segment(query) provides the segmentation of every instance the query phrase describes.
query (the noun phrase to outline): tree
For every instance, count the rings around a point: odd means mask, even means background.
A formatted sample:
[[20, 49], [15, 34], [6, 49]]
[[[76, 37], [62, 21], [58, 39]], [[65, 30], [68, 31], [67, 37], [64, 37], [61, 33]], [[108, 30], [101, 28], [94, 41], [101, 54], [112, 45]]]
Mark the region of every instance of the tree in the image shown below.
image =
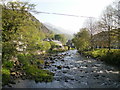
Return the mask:
[[113, 17], [114, 27], [115, 25], [114, 33], [117, 38], [118, 46], [116, 46], [120, 48], [120, 1], [118, 0], [116, 0], [112, 5], [114, 9], [114, 13]]
[[98, 26], [99, 22], [96, 21], [95, 18], [91, 18], [93, 17], [86, 19], [85, 24], [85, 28], [87, 28], [90, 34], [90, 40], [91, 46], [90, 44], [92, 50], [93, 48], [94, 50], [94, 43], [93, 36], [94, 34], [99, 32]]
[[12, 35], [14, 35], [18, 29], [18, 28], [24, 24], [22, 24], [24, 21], [26, 17], [27, 19], [26, 15], [26, 11], [27, 12], [33, 9], [34, 9], [34, 4], [30, 4], [27, 2], [9, 2], [3, 5], [2, 6], [2, 14], [3, 12], [2, 17], [2, 24], [3, 30], [2, 28], [3, 34], [2, 32], [3, 39], [2, 37], [3, 41], [7, 41], [11, 39], [12, 39]]
[[54, 37], [55, 40], [58, 40], [65, 44], [66, 40], [66, 38], [64, 34], [55, 34]]
[[81, 31], [76, 34], [75, 35], [73, 39], [72, 40], [72, 41], [77, 49], [80, 51], [82, 51], [90, 49], [89, 45], [90, 47], [90, 35], [87, 29], [85, 28], [83, 28], [79, 30]]
[[3, 45], [2, 54], [3, 58], [2, 56], [2, 60], [8, 60], [12, 57], [10, 56], [14, 56], [16, 53], [15, 54], [16, 50], [16, 43], [15, 45], [14, 40], [16, 40], [19, 38], [17, 37], [19, 33], [18, 32], [20, 27], [23, 26], [24, 26], [24, 22], [25, 20], [28, 16], [26, 14], [28, 11], [34, 9], [34, 5], [32, 4], [30, 4], [26, 2], [6, 2], [8, 3], [4, 3], [2, 6], [2, 41]]
[[[103, 31], [107, 31], [107, 34], [108, 38], [105, 38], [108, 43], [108, 48], [109, 50], [114, 46], [115, 48], [118, 42], [118, 48], [119, 46], [119, 40], [120, 42], [119, 38], [120, 34], [119, 27], [119, 14], [120, 16], [119, 11], [119, 7], [118, 9], [119, 5], [119, 1], [116, 0], [114, 3], [106, 7], [102, 14], [101, 19], [100, 19], [98, 27], [99, 27], [101, 32]], [[107, 36], [102, 36], [105, 37]]]
[[113, 8], [110, 4], [107, 8], [106, 6], [105, 12], [104, 10], [101, 20], [101, 24], [103, 25], [101, 25], [104, 29], [108, 31], [108, 48], [110, 51], [111, 47], [111, 31], [113, 28], [114, 27], [113, 22], [114, 9]]

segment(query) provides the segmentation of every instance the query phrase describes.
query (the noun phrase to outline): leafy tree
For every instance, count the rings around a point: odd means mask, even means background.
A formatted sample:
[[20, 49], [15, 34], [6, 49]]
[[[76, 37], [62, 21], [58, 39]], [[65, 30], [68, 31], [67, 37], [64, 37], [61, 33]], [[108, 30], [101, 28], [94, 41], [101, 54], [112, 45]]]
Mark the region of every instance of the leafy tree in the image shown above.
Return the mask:
[[2, 53], [3, 57], [2, 57], [3, 59], [1, 60], [7, 59], [8, 61], [10, 57], [15, 55], [16, 54], [11, 52], [16, 52], [16, 44], [14, 43], [13, 42], [18, 39], [18, 37], [17, 33], [20, 27], [23, 26], [24, 26], [25, 19], [27, 18], [26, 12], [28, 12], [28, 11], [33, 9], [34, 7], [34, 5], [32, 4], [30, 4], [26, 2], [6, 2], [8, 3], [4, 3], [2, 6], [2, 39], [3, 47], [2, 51], [3, 55]]
[[34, 7], [34, 5], [32, 4], [27, 3], [29, 2], [8, 2], [6, 5], [2, 6], [2, 14], [3, 12], [2, 17], [2, 24], [3, 30], [2, 28], [3, 32], [2, 35], [3, 33], [3, 39], [2, 37], [3, 41], [7, 41], [13, 38], [12, 34], [13, 35], [14, 35], [20, 26], [25, 25], [23, 23], [25, 19], [26, 17], [27, 19], [26, 12], [29, 12], [27, 11], [32, 10]]
[[90, 47], [90, 35], [88, 31], [84, 28], [83, 28], [80, 30], [81, 31], [76, 34], [75, 35], [75, 36], [72, 41], [73, 41], [74, 44], [76, 48], [80, 51], [82, 51], [90, 49], [89, 45]]
[[55, 40], [58, 40], [65, 44], [66, 40], [66, 38], [64, 34], [55, 34], [54, 37]]

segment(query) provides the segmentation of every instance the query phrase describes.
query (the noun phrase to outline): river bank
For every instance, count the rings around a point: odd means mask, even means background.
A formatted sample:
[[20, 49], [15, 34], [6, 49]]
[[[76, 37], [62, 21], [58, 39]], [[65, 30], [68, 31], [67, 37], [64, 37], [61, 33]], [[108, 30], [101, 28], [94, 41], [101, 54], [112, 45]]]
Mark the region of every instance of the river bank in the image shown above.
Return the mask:
[[104, 49], [95, 49], [90, 51], [86, 51], [78, 52], [81, 54], [87, 57], [91, 57], [95, 59], [100, 60], [109, 65], [111, 65], [115, 67], [120, 69], [120, 50], [118, 49], [110, 49], [112, 50]]
[[[16, 88], [96, 88], [117, 88], [119, 87], [120, 89], [120, 71], [113, 67], [107, 65], [100, 61], [95, 60], [95, 59], [88, 58], [81, 56], [78, 52], [77, 54], [77, 50], [70, 50], [68, 51], [52, 55], [48, 61], [46, 58], [46, 61], [50, 63], [48, 66], [45, 66], [45, 70], [49, 70], [49, 71], [54, 73], [54, 77], [52, 81], [50, 82], [36, 82], [33, 80], [16, 80], [16, 84], [11, 84], [11, 87]], [[8, 87], [10, 86], [6, 86], [4, 87]]]

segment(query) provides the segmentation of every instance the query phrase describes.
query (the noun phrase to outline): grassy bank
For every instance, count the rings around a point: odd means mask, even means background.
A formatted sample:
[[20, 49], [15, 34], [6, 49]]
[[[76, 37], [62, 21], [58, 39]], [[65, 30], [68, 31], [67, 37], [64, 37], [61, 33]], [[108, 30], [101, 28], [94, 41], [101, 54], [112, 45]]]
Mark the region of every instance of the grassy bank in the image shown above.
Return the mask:
[[52, 50], [48, 50], [47, 54], [48, 53], [57, 53], [64, 52], [68, 50], [68, 47], [66, 46], [63, 47], [65, 48], [53, 48]]
[[33, 56], [35, 55], [27, 54], [18, 54], [17, 56], [18, 60], [10, 61], [8, 61], [4, 62], [2, 70], [2, 82], [3, 82], [2, 84], [3, 86], [8, 84], [10, 83], [14, 83], [13, 79], [14, 80], [18, 78], [20, 78], [24, 80], [25, 79], [31, 79], [36, 81], [37, 82], [48, 82], [52, 81], [53, 77], [53, 73], [49, 72], [48, 70], [44, 70], [42, 66], [44, 65], [44, 60], [38, 59]]
[[5, 85], [9, 85], [10, 83], [14, 83], [12, 84], [16, 83], [13, 81], [18, 78], [20, 78], [24, 80], [25, 79], [31, 79], [36, 81], [37, 82], [49, 82], [53, 80], [53, 75], [55, 75], [51, 72], [47, 70], [44, 70], [45, 62], [44, 64], [45, 60], [44, 60], [47, 55], [48, 54], [57, 53], [67, 51], [67, 47], [64, 47], [64, 49], [60, 49], [46, 50], [46, 52], [39, 55], [36, 53], [35, 53], [34, 49], [32, 52], [32, 50], [29, 52], [25, 54], [26, 53], [20, 53], [16, 52], [16, 56], [8, 60], [6, 59], [7, 60], [3, 60], [2, 67], [2, 83], [3, 87]]
[[112, 65], [119, 66], [120, 64], [120, 49], [110, 49], [112, 50], [104, 49], [97, 49], [90, 51], [86, 51], [82, 53], [86, 56], [91, 56], [91, 57], [99, 59], [106, 62], [107, 63]]

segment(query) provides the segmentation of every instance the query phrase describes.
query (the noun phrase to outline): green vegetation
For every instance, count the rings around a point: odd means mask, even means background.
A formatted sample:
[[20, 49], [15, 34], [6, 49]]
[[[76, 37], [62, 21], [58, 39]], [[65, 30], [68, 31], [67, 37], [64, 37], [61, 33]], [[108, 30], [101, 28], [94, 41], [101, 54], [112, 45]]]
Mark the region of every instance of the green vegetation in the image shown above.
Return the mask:
[[27, 2], [9, 2], [2, 6], [2, 39], [3, 48], [2, 53], [3, 57], [2, 58], [3, 61], [8, 60], [10, 60], [12, 56], [14, 57], [16, 56], [18, 52], [25, 53], [34, 53], [36, 50], [45, 51], [49, 50], [51, 46], [50, 46], [49, 42], [43, 41], [44, 38], [52, 38], [53, 34], [52, 32], [44, 27], [42, 23], [41, 23], [33, 16], [29, 13], [30, 10], [34, 10], [34, 6], [36, 5], [30, 4]]
[[9, 83], [10, 79], [10, 70], [6, 69], [7, 68], [2, 68], [2, 85], [5, 85]]
[[76, 34], [75, 35], [75, 36], [72, 41], [73, 41], [74, 44], [79, 51], [81, 51], [88, 50], [90, 47], [89, 48], [90, 44], [90, 36], [88, 31], [86, 31], [88, 30], [84, 28], [80, 30], [81, 31]]
[[66, 46], [60, 47], [62, 46], [60, 46], [56, 43], [52, 41], [48, 42], [50, 43], [51, 47], [48, 51], [48, 53], [54, 53], [63, 52], [68, 50], [68, 47]]
[[120, 65], [120, 31], [118, 17], [119, 17], [118, 14], [115, 13], [119, 11], [118, 10], [117, 8], [119, 4], [118, 3], [120, 2], [116, 1], [115, 0], [114, 4], [107, 6], [101, 15], [100, 19], [98, 20], [97, 20], [94, 18], [88, 18], [85, 22], [84, 28], [80, 29], [80, 31], [76, 34], [74, 36], [73, 40], [72, 40], [75, 46], [79, 52], [84, 54], [86, 56], [90, 56], [94, 58], [97, 58], [101, 60], [106, 62], [107, 63], [118, 66]]
[[54, 39], [60, 41], [64, 44], [66, 43], [66, 38], [64, 34], [55, 34], [54, 37]]
[[50, 43], [46, 41], [44, 41], [37, 43], [37, 45], [33, 48], [35, 49], [43, 51], [47, 51], [51, 48], [51, 44]]
[[118, 49], [111, 49], [110, 51], [107, 49], [97, 49], [95, 50], [82, 52], [85, 54], [83, 55], [94, 57], [92, 58], [97, 58], [103, 61], [104, 61], [109, 64], [119, 66], [120, 62], [120, 50]]
[[10, 74], [10, 69], [14, 68], [13, 67], [14, 62], [12, 61], [5, 61], [1, 64], [3, 64], [2, 69], [2, 85], [6, 85], [7, 84], [11, 81]]
[[8, 69], [13, 67], [14, 62], [12, 61], [7, 61], [3, 62], [3, 67], [8, 68]]
[[[34, 55], [28, 54], [19, 54], [17, 55], [18, 59], [17, 63], [15, 64], [16, 63], [12, 61], [8, 61], [4, 62], [2, 70], [2, 76], [3, 80], [1, 81], [3, 81], [2, 85], [8, 85], [6, 84], [10, 83], [14, 81], [10, 78], [12, 78], [14, 77], [10, 75], [12, 74], [13, 72], [15, 76], [17, 76], [16, 72], [22, 73], [23, 72], [26, 74], [20, 78], [32, 79], [36, 81], [37, 82], [48, 82], [52, 81], [53, 77], [53, 73], [52, 73], [47, 70], [43, 70], [41, 65], [44, 65], [44, 60], [40, 60], [34, 57]], [[10, 72], [13, 71], [12, 73]]]
[[47, 51], [50, 53], [56, 53], [63, 52], [68, 50], [67, 47], [64, 49], [55, 49], [51, 51], [52, 50]]
[[[6, 0], [6, 2], [2, 4], [2, 77], [3, 85], [5, 85], [11, 82], [12, 78], [16, 78], [20, 76], [20, 77], [24, 78], [33, 79], [38, 82], [39, 81], [43, 81], [47, 82], [52, 81], [53, 75], [54, 74], [48, 71], [49, 70], [44, 70], [44, 68], [42, 67], [44, 64], [44, 60], [40, 60], [36, 58], [34, 57], [39, 54], [35, 52], [45, 53], [43, 54], [50, 52], [48, 51], [55, 52], [53, 51], [52, 51], [54, 47], [58, 47], [52, 42], [44, 41], [45, 38], [49, 38], [51, 39], [55, 37], [54, 33], [48, 29], [33, 16], [30, 12], [31, 11], [35, 11], [35, 5], [28, 2], [22, 2], [18, 1], [8, 2]], [[64, 43], [65, 43], [65, 39], [64, 35], [58, 35], [61, 37], [58, 39]], [[62, 51], [60, 50], [58, 49], [58, 51]], [[19, 72], [19, 76], [18, 74]], [[25, 72], [25, 76], [24, 74]]]
[[44, 61], [42, 60], [37, 60], [39, 59], [35, 60], [37, 59], [32, 57], [34, 56], [29, 54], [23, 55], [25, 54], [19, 54], [18, 57], [19, 62], [23, 64], [22, 68], [24, 72], [25, 70], [26, 73], [28, 78], [32, 79], [36, 79], [34, 80], [38, 82], [39, 80], [40, 82], [43, 81], [47, 82], [52, 81], [53, 75], [53, 73], [49, 72], [50, 71], [40, 69], [40, 66], [38, 69], [38, 66], [44, 64]]

